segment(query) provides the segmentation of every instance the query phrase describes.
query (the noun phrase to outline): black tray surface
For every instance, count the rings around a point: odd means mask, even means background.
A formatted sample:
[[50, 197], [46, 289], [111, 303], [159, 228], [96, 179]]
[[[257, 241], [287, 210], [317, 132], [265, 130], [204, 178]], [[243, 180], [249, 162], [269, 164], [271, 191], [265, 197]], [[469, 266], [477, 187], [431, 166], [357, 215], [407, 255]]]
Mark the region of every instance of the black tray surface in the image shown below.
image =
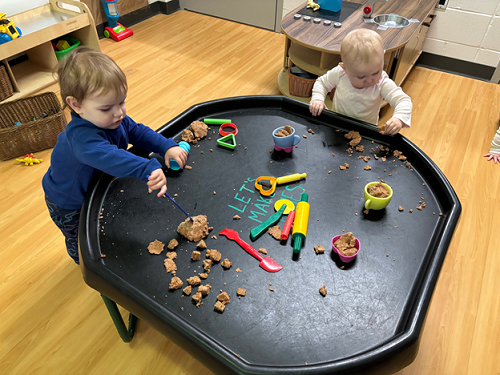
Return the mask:
[[[187, 217], [169, 201], [148, 193], [146, 184], [136, 179], [99, 175], [84, 207], [85, 228], [80, 237], [84, 276], [89, 285], [98, 290], [108, 283], [125, 296], [107, 295], [112, 299], [130, 298], [160, 321], [179, 333], [197, 350], [205, 350], [226, 368], [238, 373], [340, 373], [369, 366], [406, 348], [416, 341], [449, 242], [460, 213], [460, 203], [447, 180], [427, 156], [403, 136], [381, 136], [373, 126], [326, 111], [322, 116], [314, 118], [309, 115], [307, 105], [288, 98], [268, 96], [225, 99], [196, 105], [160, 129], [160, 133], [180, 141], [180, 132], [193, 121], [208, 118], [228, 118], [238, 127], [237, 148], [231, 150], [217, 145], [219, 126], [212, 126], [207, 137], [191, 148], [188, 161], [193, 170], [167, 171], [168, 192], [192, 216], [204, 214], [214, 229], [205, 240], [209, 249], [216, 249], [234, 264], [228, 271], [216, 264], [206, 280], [213, 288], [198, 309], [180, 290], [168, 291], [171, 275], [167, 274], [163, 262], [167, 249], [160, 255], [148, 254], [147, 245], [156, 239], [166, 244], [173, 238], [178, 240], [177, 274], [187, 287], [186, 279], [203, 272], [202, 261], [192, 262], [189, 257], [196, 246], [176, 233], [177, 225]], [[266, 233], [252, 243], [248, 232], [274, 212], [274, 202], [283, 197], [298, 202], [303, 191], [309, 195], [310, 215], [306, 241], [298, 258], [293, 256], [290, 240], [279, 242]], [[218, 234], [224, 228], [237, 229], [242, 239], [257, 249], [265, 248], [270, 256], [284, 267], [279, 273], [268, 273], [259, 267], [259, 262], [234, 242]], [[364, 213], [363, 189], [366, 184], [381, 179], [393, 187], [394, 195], [386, 209]], [[331, 238], [350, 231], [361, 241], [361, 250], [354, 262], [344, 265], [332, 251]], [[306, 172], [307, 179], [277, 186], [274, 196], [264, 198], [253, 186], [258, 176], [279, 176]], [[274, 151], [271, 134], [274, 128], [292, 125], [302, 140], [291, 154]], [[347, 152], [349, 142], [343, 135], [350, 130], [360, 131], [365, 152]], [[213, 311], [220, 290], [229, 293], [231, 300], [222, 314]], [[411, 166], [393, 156], [395, 149], [403, 152]], [[247, 290], [246, 296], [238, 300], [235, 290], [240, 287]], [[318, 256], [313, 249], [322, 244], [326, 252]], [[325, 298], [318, 291], [324, 284], [329, 292]], [[344, 163], [350, 164], [347, 170], [339, 170]], [[372, 157], [367, 163], [360, 155]], [[422, 211], [415, 208], [425, 201]]]

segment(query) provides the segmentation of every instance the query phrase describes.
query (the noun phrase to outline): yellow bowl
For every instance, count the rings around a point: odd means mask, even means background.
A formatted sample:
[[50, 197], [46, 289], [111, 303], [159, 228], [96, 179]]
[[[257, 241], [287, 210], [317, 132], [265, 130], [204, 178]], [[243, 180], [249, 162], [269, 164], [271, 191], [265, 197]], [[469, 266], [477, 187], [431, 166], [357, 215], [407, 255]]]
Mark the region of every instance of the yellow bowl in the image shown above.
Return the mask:
[[382, 182], [382, 185], [388, 189], [390, 194], [387, 198], [380, 198], [371, 196], [368, 192], [368, 187], [372, 185], [378, 184], [380, 182], [371, 182], [366, 185], [364, 189], [365, 208], [367, 209], [380, 210], [386, 207], [390, 202], [392, 198], [393, 194], [393, 189], [388, 185]]

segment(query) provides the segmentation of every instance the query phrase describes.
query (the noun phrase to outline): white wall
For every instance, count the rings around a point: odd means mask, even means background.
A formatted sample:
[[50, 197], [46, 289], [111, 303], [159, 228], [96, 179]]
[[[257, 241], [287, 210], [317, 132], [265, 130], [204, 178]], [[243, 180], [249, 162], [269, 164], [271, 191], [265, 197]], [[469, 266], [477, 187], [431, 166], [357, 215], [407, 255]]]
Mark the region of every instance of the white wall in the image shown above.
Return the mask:
[[427, 34], [423, 49], [426, 52], [495, 67], [500, 63], [500, 0], [449, 0], [448, 8], [444, 10], [436, 10], [436, 16]]

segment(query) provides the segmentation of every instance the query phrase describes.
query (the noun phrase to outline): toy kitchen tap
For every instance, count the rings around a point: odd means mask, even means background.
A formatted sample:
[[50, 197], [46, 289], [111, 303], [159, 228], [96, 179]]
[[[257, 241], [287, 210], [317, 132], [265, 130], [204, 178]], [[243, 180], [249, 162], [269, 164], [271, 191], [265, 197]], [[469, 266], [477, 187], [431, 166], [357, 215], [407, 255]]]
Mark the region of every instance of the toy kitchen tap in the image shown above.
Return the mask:
[[375, 3], [380, 2], [386, 2], [389, 0], [368, 0], [364, 6], [363, 11], [363, 17], [366, 18], [371, 18], [373, 13], [373, 7]]

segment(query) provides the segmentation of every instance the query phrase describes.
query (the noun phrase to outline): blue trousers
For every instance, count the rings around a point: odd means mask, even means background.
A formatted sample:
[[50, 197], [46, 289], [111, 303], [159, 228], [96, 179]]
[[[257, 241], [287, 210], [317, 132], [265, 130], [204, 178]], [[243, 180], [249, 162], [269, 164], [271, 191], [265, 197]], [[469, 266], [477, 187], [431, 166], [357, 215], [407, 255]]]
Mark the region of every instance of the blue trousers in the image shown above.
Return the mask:
[[79, 264], [78, 243], [78, 232], [80, 209], [76, 210], [69, 210], [59, 207], [45, 195], [45, 200], [52, 220], [61, 231], [65, 237], [67, 251], [70, 257], [74, 260], [76, 264]]

